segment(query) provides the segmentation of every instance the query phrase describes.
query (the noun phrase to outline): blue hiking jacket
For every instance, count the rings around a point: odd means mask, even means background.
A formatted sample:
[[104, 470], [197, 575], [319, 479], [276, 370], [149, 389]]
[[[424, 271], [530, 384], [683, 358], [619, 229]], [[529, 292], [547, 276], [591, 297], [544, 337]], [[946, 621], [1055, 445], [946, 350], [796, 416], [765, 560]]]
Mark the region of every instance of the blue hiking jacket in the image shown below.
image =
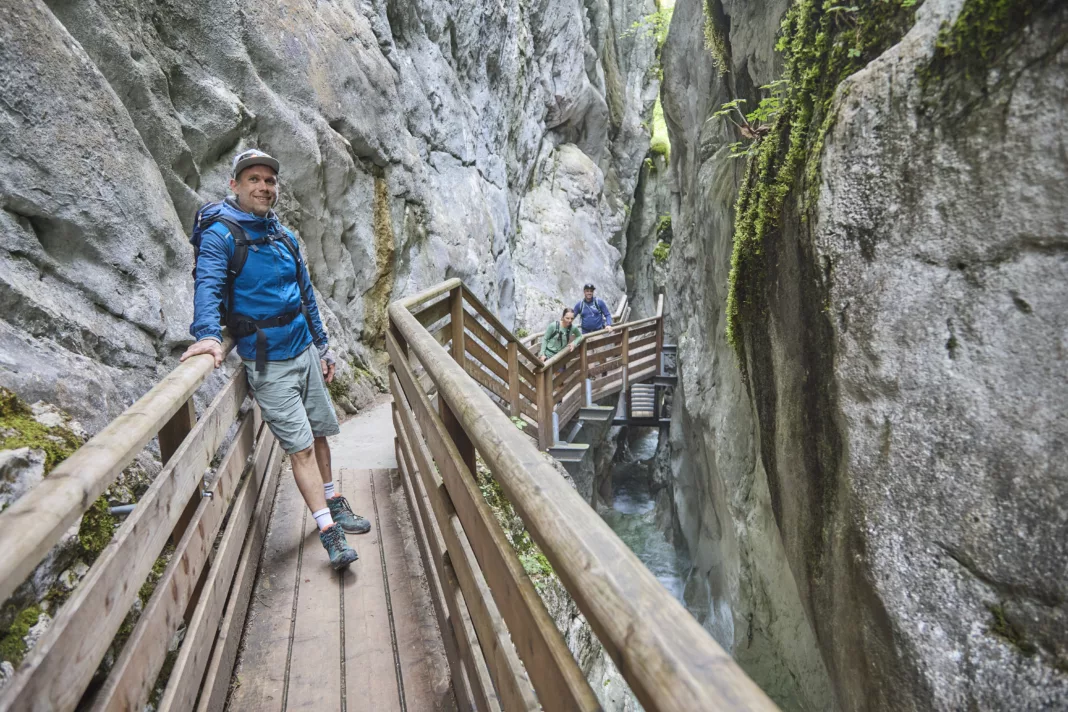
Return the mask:
[[[301, 298], [297, 280], [301, 279], [309, 301], [306, 307], [313, 328], [309, 330], [308, 319], [299, 316], [285, 326], [264, 329], [267, 341], [266, 356], [269, 362], [297, 357], [313, 342], [318, 346], [329, 342], [322, 324], [309, 274], [305, 265], [297, 275], [297, 265], [287, 247], [275, 240], [261, 245], [249, 245], [247, 261], [234, 284], [234, 305], [228, 305], [228, 312], [241, 314], [256, 320], [271, 318], [301, 308]], [[216, 222], [204, 231], [197, 261], [194, 301], [194, 319], [189, 331], [196, 340], [208, 337], [221, 339], [220, 304], [225, 299], [227, 269], [235, 248], [234, 238], [224, 223]], [[242, 211], [228, 200], [220, 206], [221, 213], [244, 229], [249, 241], [271, 235], [287, 235], [299, 249], [299, 244], [293, 234], [281, 225], [273, 211], [266, 217], [259, 217]], [[238, 339], [237, 351], [244, 360], [256, 359], [256, 337], [254, 333]]]
[[599, 330], [612, 323], [611, 311], [601, 299], [595, 297], [592, 302], [582, 299], [574, 306], [574, 311], [584, 333], [588, 333]]

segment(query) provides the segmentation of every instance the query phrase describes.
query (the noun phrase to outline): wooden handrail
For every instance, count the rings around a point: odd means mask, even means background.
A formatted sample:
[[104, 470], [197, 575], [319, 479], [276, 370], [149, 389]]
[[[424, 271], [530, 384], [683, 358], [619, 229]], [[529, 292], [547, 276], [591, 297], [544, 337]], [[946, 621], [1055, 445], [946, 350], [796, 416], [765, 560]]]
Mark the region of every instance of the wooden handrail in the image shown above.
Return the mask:
[[[226, 655], [206, 678], [203, 666], [187, 670], [176, 666], [169, 676], [167, 691], [182, 690], [190, 704], [202, 688], [211, 689], [212, 711], [221, 709], [217, 690], [227, 688], [247, 607], [251, 575], [259, 556], [282, 451], [255, 408], [241, 412], [249, 388], [243, 367], [237, 370], [197, 418], [191, 398], [214, 368], [213, 356], [201, 354], [179, 365], [149, 392], [58, 466], [51, 475], [0, 516], [0, 564], [5, 597], [33, 570], [61, 534], [82, 514], [158, 432], [164, 467], [61, 607], [49, 611], [53, 619], [0, 695], [0, 710], [46, 709], [67, 712], [90, 702], [94, 711], [142, 708], [147, 702], [163, 666], [172, 639], [187, 610], [204, 626], [186, 636], [182, 654], [213, 649]], [[169, 537], [176, 548], [104, 684], [92, 700], [82, 698]], [[207, 498], [201, 492], [202, 477], [216, 454], [222, 456]], [[232, 501], [236, 508], [224, 529], [223, 520]], [[222, 539], [216, 557], [210, 559], [217, 533]], [[229, 336], [223, 342], [224, 354], [233, 348]], [[226, 435], [237, 421], [236, 435], [227, 442]]]
[[[45, 482], [25, 494], [0, 515], [0, 577], [0, 601], [7, 599], [72, 525], [185, 403], [215, 368], [211, 355], [200, 355], [183, 362], [129, 408], [54, 469]], [[224, 355], [232, 349], [233, 342], [228, 336], [224, 343]]]
[[[774, 705], [660, 583], [515, 426], [479, 385], [440, 345], [408, 310], [421, 302], [411, 298], [389, 306], [391, 351], [415, 356], [437, 388], [438, 399], [456, 427], [448, 432], [477, 450], [587, 619], [643, 706], [649, 710], [776, 709]], [[452, 473], [443, 483], [449, 495], [459, 496], [461, 485], [470, 496], [469, 485], [456, 476], [458, 461], [468, 459], [439, 447], [434, 456], [437, 468]], [[393, 378], [397, 398], [426, 403], [413, 379], [407, 387]], [[539, 373], [539, 400], [552, 395], [552, 360]], [[551, 417], [552, 403], [538, 402], [539, 424]], [[456, 287], [440, 286], [423, 293], [426, 300]], [[465, 531], [475, 524], [458, 511]], [[631, 364], [635, 369], [646, 368], [647, 356]], [[429, 433], [413, 431], [406, 436], [430, 438]], [[659, 316], [638, 325], [657, 323]], [[435, 425], [439, 442], [442, 428]], [[505, 595], [494, 588], [493, 596]]]

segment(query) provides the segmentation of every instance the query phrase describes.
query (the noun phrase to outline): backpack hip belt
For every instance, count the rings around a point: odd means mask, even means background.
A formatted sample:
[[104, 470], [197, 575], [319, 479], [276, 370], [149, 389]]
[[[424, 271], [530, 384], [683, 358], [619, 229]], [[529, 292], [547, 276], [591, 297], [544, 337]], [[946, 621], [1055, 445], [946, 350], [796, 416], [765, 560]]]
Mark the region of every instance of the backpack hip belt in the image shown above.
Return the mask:
[[266, 367], [266, 349], [267, 345], [265, 329], [288, 325], [306, 311], [303, 307], [276, 316], [260, 320], [255, 320], [240, 314], [232, 314], [228, 324], [235, 337], [239, 338], [256, 333], [256, 365], [255, 370], [259, 372], [264, 371]]

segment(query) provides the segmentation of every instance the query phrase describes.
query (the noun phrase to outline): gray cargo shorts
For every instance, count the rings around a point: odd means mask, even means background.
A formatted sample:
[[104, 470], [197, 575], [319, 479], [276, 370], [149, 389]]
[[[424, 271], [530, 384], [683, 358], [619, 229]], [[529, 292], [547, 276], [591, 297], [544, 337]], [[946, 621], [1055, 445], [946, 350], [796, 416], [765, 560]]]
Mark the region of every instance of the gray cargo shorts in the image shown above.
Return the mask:
[[263, 418], [288, 455], [312, 447], [314, 437], [334, 436], [341, 431], [322, 373], [317, 349], [310, 347], [293, 359], [266, 362], [266, 371], [255, 371], [255, 361], [243, 360], [253, 397], [260, 407]]

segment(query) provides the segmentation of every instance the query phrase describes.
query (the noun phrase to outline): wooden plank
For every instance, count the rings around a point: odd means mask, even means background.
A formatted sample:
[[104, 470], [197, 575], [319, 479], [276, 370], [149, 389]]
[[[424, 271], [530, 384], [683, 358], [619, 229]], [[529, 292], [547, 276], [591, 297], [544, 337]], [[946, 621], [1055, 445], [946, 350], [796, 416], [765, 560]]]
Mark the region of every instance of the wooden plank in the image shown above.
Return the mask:
[[445, 292], [450, 291], [461, 285], [462, 281], [457, 278], [452, 278], [443, 282], [433, 286], [423, 291], [397, 302], [399, 308], [410, 310], [422, 303], [428, 302]]
[[396, 470], [378, 469], [371, 472], [371, 492], [379, 524], [380, 547], [385, 563], [386, 582], [394, 612], [395, 638], [404, 686], [404, 697], [407, 709], [434, 711], [453, 706], [452, 695], [447, 694], [445, 699], [435, 690], [431, 665], [438, 658], [433, 654], [437, 647], [437, 630], [429, 641], [421, 626], [420, 608], [417, 603], [423, 601], [421, 567], [416, 557], [415, 568], [408, 568], [402, 524], [407, 528], [412, 525], [401, 508], [397, 507], [393, 495], [395, 478], [400, 478]]
[[552, 413], [554, 405], [553, 398], [553, 375], [551, 369], [545, 369], [540, 374], [537, 397], [538, 447], [542, 450], [546, 450], [554, 444], [554, 436], [552, 426]]
[[170, 419], [163, 425], [158, 434], [158, 439], [161, 458], [161, 462], [165, 464], [169, 461], [196, 423], [196, 415], [194, 402], [191, 396], [178, 409]]
[[429, 328], [437, 322], [451, 314], [451, 300], [449, 296], [445, 296], [438, 301], [432, 304], [426, 306], [414, 314], [419, 321], [425, 328]]
[[[468, 470], [443, 423], [436, 418], [424, 394], [414, 393], [413, 403], [401, 403], [400, 410], [407, 426], [413, 422], [408, 417], [414, 413], [446, 488], [440, 501], [436, 502], [431, 482], [425, 483], [449, 546], [452, 561], [462, 585], [467, 572], [463, 569], [474, 562], [466, 556], [457, 556], [457, 545], [463, 547], [466, 539], [486, 580], [520, 657], [524, 662], [542, 705], [548, 709], [573, 710], [598, 710], [600, 706], [503, 531], [482, 495], [472, 472]], [[474, 614], [480, 641], [484, 650], [488, 642], [479, 626], [478, 611], [465, 587], [465, 597]], [[506, 695], [506, 709], [517, 708], [518, 700], [509, 700]], [[453, 533], [444, 523], [447, 519], [452, 522]], [[397, 369], [397, 375], [403, 379], [402, 369]], [[502, 682], [495, 676], [499, 691]]]
[[[446, 489], [422, 440], [417, 438], [411, 444], [416, 460], [416, 467], [447, 547], [448, 557], [456, 571], [458, 581], [495, 686], [506, 710], [537, 710], [538, 703], [530, 686], [504, 620], [486, 581], [478, 567], [467, 536], [463, 529]], [[411, 388], [411, 375], [398, 368], [393, 374], [406, 394], [411, 396], [420, 410], [426, 409], [423, 418], [444, 429], [444, 425], [434, 413], [425, 395]], [[416, 425], [417, 418], [408, 399], [400, 398], [398, 408], [405, 432], [427, 434], [422, 424]], [[387, 349], [393, 348], [387, 337]], [[454, 447], [453, 454], [462, 462]], [[447, 580], [443, 570], [442, 581]], [[454, 611], [454, 620], [459, 613]]]
[[[497, 412], [483, 390], [451, 359], [423, 360], [441, 398], [458, 405], [456, 416], [499, 481], [502, 489], [585, 616], [644, 708], [699, 712], [714, 709], [772, 710], [776, 707], [628, 548], [515, 427], [509, 428], [507, 417]], [[439, 347], [407, 312], [395, 304], [388, 308], [393, 323], [413, 352], [428, 355]]]
[[497, 358], [492, 356], [476, 342], [469, 340], [464, 345], [468, 354], [498, 377], [505, 382], [509, 381], [509, 376], [506, 364], [500, 362]]
[[285, 702], [289, 645], [292, 629], [292, 610], [299, 591], [298, 562], [304, 554], [301, 545], [305, 521], [310, 515], [288, 467], [279, 477], [274, 506], [244, 631], [240, 655], [234, 675], [235, 687], [227, 708], [236, 712], [282, 712]]
[[433, 333], [434, 337], [443, 348], [451, 343], [451, 339], [452, 331], [450, 322], [446, 322]]
[[141, 709], [147, 702], [166, 656], [169, 644], [178, 628], [211, 553], [215, 538], [233, 496], [249, 455], [253, 452], [254, 437], [259, 426], [258, 409], [254, 407], [245, 414], [210, 487], [211, 497], [198, 497], [200, 502], [170, 561], [110, 673], [105, 685], [94, 700], [93, 710]]
[[280, 443], [274, 442], [266, 468], [265, 478], [240, 555], [232, 586], [220, 624], [212, 655], [205, 673], [197, 708], [198, 712], [223, 712], [232, 677], [232, 673], [243, 631], [250, 599], [276, 494], [283, 453]]
[[[70, 710], [76, 706], [151, 568], [203, 472], [235, 418], [247, 392], [247, 380], [240, 370], [220, 392], [206, 410], [203, 416], [106, 547], [45, 634], [28, 656], [0, 698], [0, 709], [23, 709], [47, 707], [56, 710]], [[19, 538], [2, 538], [6, 547], [17, 548]]]
[[275, 439], [265, 423], [260, 430], [249, 475], [243, 479], [234, 498], [234, 503], [214, 559], [207, 573], [203, 590], [188, 627], [165, 690], [157, 709], [161, 712], [188, 710], [193, 708], [211, 653], [211, 649], [252, 515], [266, 476], [268, 462]]
[[508, 351], [506, 347], [500, 343], [499, 337], [493, 334], [480, 323], [475, 316], [464, 310], [464, 324], [466, 329], [473, 335], [487, 348], [506, 363], [508, 359]]
[[590, 367], [589, 372], [590, 378], [595, 378], [603, 374], [614, 372], [620, 372], [622, 367], [622, 361], [620, 357], [616, 357], [611, 360]]
[[[372, 524], [371, 533], [360, 537], [352, 536], [350, 543], [359, 547], [360, 560], [341, 578], [341, 595], [344, 611], [344, 627], [338, 619], [338, 587], [336, 576], [332, 587], [305, 573], [301, 591], [304, 599], [332, 609], [333, 614], [324, 621], [321, 613], [317, 618], [315, 627], [306, 629], [306, 644], [299, 652], [298, 645], [303, 639], [299, 612], [293, 651], [293, 671], [298, 671], [298, 652], [305, 658], [302, 664], [309, 674], [308, 684], [315, 687], [317, 679], [327, 675], [335, 678], [331, 696], [315, 705], [316, 696], [299, 692], [295, 688], [299, 681], [296, 674], [291, 677], [290, 706], [299, 709], [340, 709], [340, 691], [336, 686], [342, 677], [335, 656], [339, 653], [336, 632], [342, 630], [345, 655], [343, 672], [347, 690], [354, 692], [351, 704], [354, 709], [378, 710], [393, 712], [401, 711], [400, 696], [404, 692], [399, 684], [390, 618], [393, 614], [384, 593], [384, 567], [389, 564], [381, 559], [379, 544], [385, 524], [375, 512], [371, 491], [370, 470], [342, 470], [346, 494], [354, 510], [362, 513]], [[320, 631], [329, 631], [335, 635], [334, 639], [324, 639]], [[310, 585], [321, 590], [322, 596], [309, 589]]]
[[[438, 628], [446, 655], [450, 673], [450, 682], [457, 706], [461, 711], [474, 709], [470, 680], [464, 662], [459, 655], [453, 625], [430, 549], [420, 504], [416, 503], [415, 495], [412, 490], [412, 474], [398, 435], [395, 441], [396, 454], [402, 489], [405, 495], [414, 534], [428, 585], [429, 594], [438, 622]], [[393, 420], [399, 432], [398, 419], [394, 405]]]
[[[412, 498], [416, 503], [424, 532], [428, 532], [427, 571], [434, 571], [435, 580], [439, 582], [442, 591], [441, 602], [448, 612], [449, 626], [441, 625], [443, 639], [448, 634], [456, 652], [458, 665], [451, 669], [455, 672], [462, 667], [467, 669], [470, 694], [480, 712], [492, 712], [501, 708], [484, 655], [477, 643], [477, 638], [468, 608], [449, 564], [447, 568], [446, 545], [438, 523], [431, 511], [431, 505], [423, 483], [424, 475], [419, 468], [430, 464], [431, 460], [412, 420], [408, 417], [410, 410], [403, 417], [400, 411], [400, 401], [407, 409], [408, 403], [402, 391], [395, 401], [394, 419]], [[441, 487], [440, 478], [433, 470], [430, 477]], [[419, 445], [420, 455], [418, 462], [414, 453], [416, 441]], [[392, 373], [393, 384], [400, 390], [399, 379]], [[439, 613], [439, 620], [445, 616]]]
[[[0, 514], [0, 541], [5, 543], [0, 549], [0, 601], [6, 600], [34, 569], [77, 520], [171, 418], [188, 400], [214, 368], [214, 360], [209, 354], [192, 358], [181, 364], [122, 414], [55, 468], [45, 481], [33, 488]], [[234, 343], [227, 335], [223, 345], [224, 353], [228, 353]]]
[[536, 406], [537, 402], [537, 395], [535, 390], [524, 383], [520, 381], [519, 391], [521, 396], [527, 400], [533, 405]]

